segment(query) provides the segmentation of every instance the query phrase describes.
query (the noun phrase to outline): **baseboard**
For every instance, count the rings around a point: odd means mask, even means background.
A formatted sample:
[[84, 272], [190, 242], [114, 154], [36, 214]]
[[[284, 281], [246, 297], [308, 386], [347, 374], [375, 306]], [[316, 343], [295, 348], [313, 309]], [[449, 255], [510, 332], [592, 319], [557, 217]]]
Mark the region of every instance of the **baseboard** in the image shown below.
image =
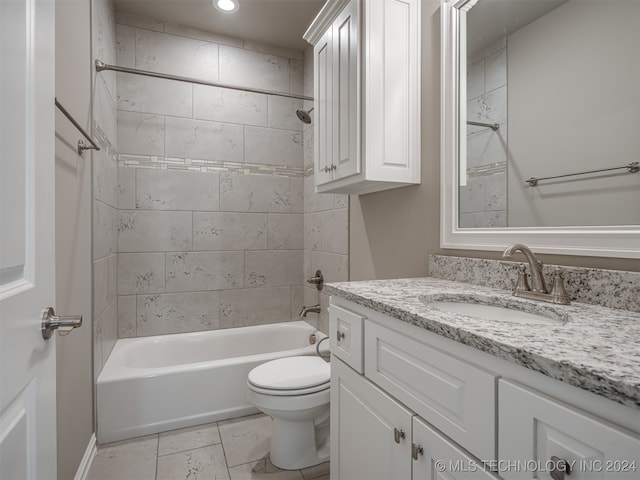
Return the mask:
[[77, 471], [74, 480], [86, 480], [88, 476], [89, 471], [93, 461], [96, 454], [96, 437], [94, 432], [90, 438], [86, 449]]

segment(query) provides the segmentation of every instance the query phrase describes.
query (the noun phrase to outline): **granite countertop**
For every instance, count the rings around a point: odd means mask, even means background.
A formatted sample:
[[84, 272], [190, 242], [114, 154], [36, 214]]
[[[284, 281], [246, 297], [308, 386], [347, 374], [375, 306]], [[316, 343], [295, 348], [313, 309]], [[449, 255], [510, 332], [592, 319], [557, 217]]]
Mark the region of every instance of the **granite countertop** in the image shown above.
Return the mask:
[[[561, 381], [605, 397], [625, 405], [640, 408], [640, 313], [574, 302], [570, 305], [556, 305], [513, 297], [509, 291], [427, 277], [421, 278], [334, 283], [326, 284], [328, 293], [364, 306], [506, 360], [547, 375]], [[559, 319], [558, 324], [520, 324], [503, 321], [489, 321], [458, 314], [441, 311], [427, 305], [421, 300], [438, 299], [444, 294], [468, 298], [480, 303], [487, 297], [497, 298], [498, 303], [507, 306], [511, 304], [531, 313], [552, 314]]]

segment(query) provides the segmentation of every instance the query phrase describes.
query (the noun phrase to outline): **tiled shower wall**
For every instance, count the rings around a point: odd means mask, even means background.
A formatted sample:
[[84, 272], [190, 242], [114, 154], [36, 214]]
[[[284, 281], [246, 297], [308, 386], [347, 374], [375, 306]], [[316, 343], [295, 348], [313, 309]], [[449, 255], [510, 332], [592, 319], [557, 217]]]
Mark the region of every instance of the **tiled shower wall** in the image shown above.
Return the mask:
[[[126, 74], [117, 74], [119, 159], [118, 266], [118, 334], [120, 338], [233, 327], [285, 321], [295, 318], [303, 302], [302, 278], [304, 237], [303, 158], [302, 125], [294, 115], [302, 101]], [[295, 52], [130, 16], [117, 16], [117, 65], [285, 92], [301, 93], [303, 85], [303, 53]]]
[[[348, 281], [348, 196], [339, 194], [316, 194], [314, 190], [313, 159], [313, 124], [304, 125], [304, 162], [306, 175], [304, 181], [304, 270], [305, 280], [314, 274], [318, 269], [322, 270], [326, 282]], [[318, 290], [314, 286], [304, 282], [304, 302], [306, 306], [321, 304], [321, 314], [309, 314], [308, 319], [316, 319], [318, 328], [328, 334], [328, 316], [327, 311], [329, 296]], [[304, 95], [313, 96], [313, 49], [309, 48], [305, 51], [304, 68]], [[313, 106], [312, 102], [305, 101], [305, 110], [309, 109]]]
[[[116, 297], [117, 267], [117, 245], [116, 232], [117, 210], [117, 168], [116, 87], [116, 78], [112, 71], [93, 75], [93, 135], [97, 140], [102, 150], [91, 153], [93, 160], [93, 279], [94, 297], [93, 306], [94, 370], [95, 377], [99, 374], [117, 339], [117, 304]], [[115, 16], [112, 2], [108, 0], [92, 0], [92, 58], [115, 64]], [[85, 153], [85, 159], [90, 154]]]
[[491, 128], [467, 125], [467, 186], [460, 187], [460, 227], [467, 228], [500, 227], [507, 226], [506, 204], [507, 190], [506, 170], [507, 163], [507, 40], [506, 37], [468, 57], [467, 88], [468, 120], [489, 123], [499, 123], [500, 129], [494, 132]]

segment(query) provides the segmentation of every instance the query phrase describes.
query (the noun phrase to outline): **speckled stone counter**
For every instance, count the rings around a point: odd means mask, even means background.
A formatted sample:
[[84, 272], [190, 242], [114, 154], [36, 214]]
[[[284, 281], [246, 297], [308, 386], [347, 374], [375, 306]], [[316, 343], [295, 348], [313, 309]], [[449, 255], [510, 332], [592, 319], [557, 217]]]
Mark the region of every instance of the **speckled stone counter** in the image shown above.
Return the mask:
[[[425, 329], [461, 343], [626, 405], [640, 408], [640, 313], [574, 302], [569, 306], [553, 305], [514, 297], [508, 291], [428, 277], [421, 278], [333, 283], [326, 285], [328, 293]], [[484, 303], [483, 298], [491, 299], [491, 303], [508, 306], [533, 313], [547, 314], [553, 313], [558, 320], [557, 325], [543, 324], [526, 325], [503, 321], [488, 321], [464, 315], [445, 312], [428, 306], [428, 301], [452, 295], [477, 303]]]

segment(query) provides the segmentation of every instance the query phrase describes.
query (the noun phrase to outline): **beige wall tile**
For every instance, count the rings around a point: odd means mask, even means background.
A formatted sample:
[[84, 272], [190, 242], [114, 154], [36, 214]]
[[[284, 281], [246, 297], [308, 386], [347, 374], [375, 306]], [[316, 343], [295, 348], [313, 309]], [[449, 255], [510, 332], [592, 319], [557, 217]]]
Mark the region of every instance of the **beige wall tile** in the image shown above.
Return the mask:
[[243, 142], [243, 126], [232, 124], [171, 117], [166, 117], [165, 123], [166, 129], [166, 156], [172, 157], [202, 159], [235, 162], [242, 162], [244, 157]]
[[164, 117], [156, 115], [133, 112], [118, 111], [117, 116], [117, 125], [119, 142], [118, 147], [119, 154], [130, 154], [160, 156], [164, 156], [165, 152], [164, 146], [165, 138], [165, 122]]
[[302, 250], [273, 250], [269, 251], [249, 251], [245, 252], [245, 286], [249, 288], [254, 287], [271, 287], [297, 285], [301, 284], [301, 275], [303, 254]]
[[268, 247], [267, 238], [267, 213], [239, 213], [217, 212], [194, 212], [193, 216], [194, 228], [194, 250], [251, 250], [264, 249]]
[[137, 336], [136, 317], [136, 295], [130, 295], [128, 296], [118, 296], [117, 312], [118, 334], [118, 338], [129, 338]]
[[118, 93], [117, 104], [118, 109], [128, 111], [152, 114], [168, 115], [191, 118], [193, 113], [193, 84], [124, 73], [117, 73], [117, 89]]
[[219, 292], [194, 292], [192, 293], [175, 293], [137, 296], [137, 332], [139, 336], [156, 335], [217, 329], [219, 325]]
[[219, 175], [216, 173], [173, 170], [147, 169], [138, 169], [136, 176], [136, 208], [140, 209], [163, 210], [188, 210], [217, 211], [219, 207]]
[[282, 92], [289, 92], [289, 62], [286, 58], [243, 49], [220, 45], [220, 82]]
[[220, 174], [220, 207], [221, 211], [242, 212], [266, 212], [289, 213], [291, 209], [291, 184], [289, 178], [266, 175], [249, 175], [227, 174]]
[[117, 232], [116, 221], [117, 211], [116, 209], [101, 202], [93, 200], [93, 258], [98, 259], [109, 255], [116, 252]]
[[304, 219], [302, 214], [280, 214], [272, 213], [268, 215], [268, 249], [275, 249], [302, 250], [304, 247]]
[[119, 253], [118, 256], [118, 295], [128, 295], [142, 293], [161, 293], [165, 291], [165, 255], [163, 251], [158, 253]]
[[136, 68], [185, 77], [192, 77], [210, 81], [218, 81], [218, 48], [217, 44], [159, 32], [136, 29]]
[[188, 292], [240, 288], [244, 286], [243, 276], [244, 270], [244, 252], [180, 252], [180, 253], [166, 253], [166, 292]]
[[193, 95], [194, 99], [194, 118], [229, 123], [234, 123], [246, 125], [267, 126], [268, 120], [267, 95], [202, 85], [194, 85]]
[[220, 327], [225, 328], [265, 324], [286, 321], [290, 318], [290, 287], [276, 287], [274, 288], [256, 288], [236, 290], [228, 290], [220, 292]]
[[190, 250], [192, 246], [192, 212], [132, 210], [120, 210], [118, 214], [118, 252], [142, 252], [181, 251]]
[[245, 154], [244, 159], [245, 163], [255, 164], [276, 165], [285, 165], [291, 167], [302, 168], [302, 135], [300, 131], [284, 130], [270, 128], [254, 127], [246, 126], [244, 133], [244, 144]]

